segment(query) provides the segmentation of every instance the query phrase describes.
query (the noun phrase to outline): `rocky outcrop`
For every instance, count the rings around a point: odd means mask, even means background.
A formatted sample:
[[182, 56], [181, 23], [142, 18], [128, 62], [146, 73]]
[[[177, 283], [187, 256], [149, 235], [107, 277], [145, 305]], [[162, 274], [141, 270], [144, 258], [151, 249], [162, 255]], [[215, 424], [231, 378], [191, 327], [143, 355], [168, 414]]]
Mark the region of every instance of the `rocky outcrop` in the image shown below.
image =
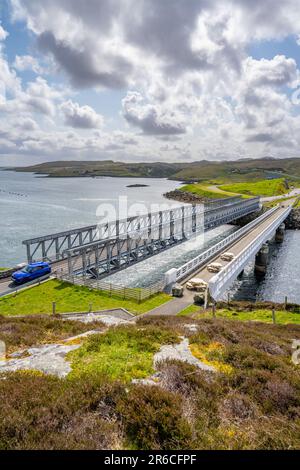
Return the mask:
[[242, 217], [231, 222], [230, 223], [230, 224], [240, 226], [238, 227], [242, 227], [246, 225], [251, 222], [264, 213], [269, 209], [263, 206], [261, 210], [257, 211]]
[[3, 279], [11, 276], [12, 274], [22, 268], [20, 267], [13, 267], [15, 268], [10, 268], [3, 271], [0, 271], [0, 279]]
[[164, 196], [168, 199], [175, 200], [180, 202], [194, 204], [203, 204], [204, 202], [211, 201], [211, 199], [199, 196], [195, 194], [188, 192], [179, 190], [176, 190], [165, 193]]
[[300, 208], [295, 208], [297, 209], [293, 209], [288, 217], [285, 222], [286, 226], [287, 229], [298, 230], [300, 229]]

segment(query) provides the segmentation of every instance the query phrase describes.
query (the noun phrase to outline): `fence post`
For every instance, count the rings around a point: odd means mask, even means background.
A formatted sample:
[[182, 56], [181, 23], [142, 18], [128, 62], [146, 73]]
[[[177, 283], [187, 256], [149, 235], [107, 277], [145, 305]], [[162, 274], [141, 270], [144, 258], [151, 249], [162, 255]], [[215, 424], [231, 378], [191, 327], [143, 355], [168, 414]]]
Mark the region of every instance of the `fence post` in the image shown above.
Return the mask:
[[285, 295], [284, 308], [286, 311], [287, 309], [288, 297], [286, 296]]
[[124, 286], [123, 300], [125, 300], [126, 296], [126, 287]]
[[55, 315], [56, 313], [56, 302], [52, 302], [52, 314]]
[[140, 305], [141, 301], [141, 289], [139, 289], [139, 300], [138, 302]]
[[273, 324], [276, 324], [276, 318], [275, 309], [273, 306], [272, 311], [272, 320]]
[[110, 282], [110, 297], [112, 297], [112, 285]]
[[89, 313], [93, 312], [92, 311], [92, 303], [90, 303], [89, 306]]
[[227, 298], [227, 304], [229, 308], [230, 305], [230, 293], [228, 293]]
[[213, 318], [216, 318], [216, 305], [215, 301], [213, 301], [212, 308], [212, 314]]

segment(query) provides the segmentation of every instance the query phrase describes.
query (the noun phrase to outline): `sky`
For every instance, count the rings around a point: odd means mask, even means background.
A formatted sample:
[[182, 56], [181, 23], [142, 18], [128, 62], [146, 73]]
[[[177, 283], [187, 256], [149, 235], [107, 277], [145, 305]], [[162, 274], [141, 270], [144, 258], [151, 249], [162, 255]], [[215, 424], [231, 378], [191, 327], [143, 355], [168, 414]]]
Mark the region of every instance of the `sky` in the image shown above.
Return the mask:
[[23, 165], [58, 160], [111, 160], [141, 162], [151, 161], [188, 162], [203, 160], [229, 160], [264, 157], [300, 157], [300, 0], [160, 0], [0, 0], [0, 166]]

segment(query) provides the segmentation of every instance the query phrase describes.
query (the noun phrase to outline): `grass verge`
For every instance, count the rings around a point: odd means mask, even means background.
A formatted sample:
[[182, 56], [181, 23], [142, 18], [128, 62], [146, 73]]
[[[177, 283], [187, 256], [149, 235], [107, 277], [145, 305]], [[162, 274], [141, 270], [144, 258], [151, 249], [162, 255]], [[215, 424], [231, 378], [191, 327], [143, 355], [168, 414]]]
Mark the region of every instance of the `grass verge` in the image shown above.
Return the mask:
[[[294, 197], [286, 197], [284, 198], [280, 198], [273, 201], [264, 202], [263, 204], [266, 208], [267, 207], [271, 208], [281, 203], [282, 202], [289, 200], [294, 199]], [[295, 207], [295, 206], [296, 205], [292, 206]]]
[[211, 187], [203, 184], [199, 184], [197, 183], [195, 184], [187, 184], [180, 188], [181, 191], [183, 191], [191, 193], [204, 198], [207, 199], [218, 199], [236, 196], [236, 194], [228, 192], [218, 188], [214, 189]]
[[[231, 308], [216, 308], [216, 314], [217, 318], [224, 318], [229, 320], [261, 322], [266, 323], [273, 323], [272, 310], [270, 309], [265, 309], [261, 308], [259, 309], [243, 310], [240, 308], [229, 307]], [[295, 324], [300, 324], [300, 313], [283, 310], [275, 310], [275, 317], [276, 323], [280, 325]], [[200, 319], [203, 318], [211, 318], [213, 313], [209, 310], [204, 311], [202, 308], [195, 305], [188, 307], [178, 314], [178, 316], [192, 317]]]
[[0, 299], [0, 315], [49, 314], [52, 310], [52, 302], [56, 302], [56, 313], [77, 312], [89, 311], [89, 305], [92, 304], [93, 311], [117, 308], [122, 307], [135, 314], [144, 313], [170, 300], [170, 296], [163, 293], [158, 294], [140, 303], [128, 300], [123, 300], [105, 293], [94, 290], [81, 286], [77, 286], [56, 280], [50, 280], [42, 284], [9, 296]]
[[187, 307], [177, 314], [177, 316], [183, 317], [188, 316], [190, 316], [194, 314], [199, 313], [199, 306], [193, 304]]
[[[239, 311], [232, 309], [217, 309], [216, 313], [217, 317], [243, 321], [252, 321], [261, 322], [272, 323], [272, 311], [267, 309], [263, 309], [251, 311]], [[300, 324], [300, 314], [286, 311], [276, 311], [275, 313], [276, 323], [283, 325], [288, 324]], [[206, 313], [205, 316], [210, 316], [210, 313]]]

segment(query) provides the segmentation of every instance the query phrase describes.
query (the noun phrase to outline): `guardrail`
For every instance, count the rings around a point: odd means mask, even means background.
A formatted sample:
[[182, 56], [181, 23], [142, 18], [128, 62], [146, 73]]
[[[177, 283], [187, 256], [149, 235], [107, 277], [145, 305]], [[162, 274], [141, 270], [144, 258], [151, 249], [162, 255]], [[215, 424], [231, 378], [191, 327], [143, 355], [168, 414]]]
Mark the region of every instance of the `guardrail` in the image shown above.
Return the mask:
[[177, 269], [176, 280], [177, 282], [181, 280], [193, 272], [204, 264], [215, 255], [222, 251], [226, 247], [238, 239], [254, 227], [271, 215], [275, 211], [279, 208], [276, 206], [271, 209], [237, 231], [227, 237], [198, 256]]
[[[276, 220], [262, 232], [245, 248], [241, 252], [238, 257], [233, 260], [229, 263], [217, 274], [209, 281], [209, 292], [213, 299], [217, 300], [220, 295], [231, 285], [233, 281], [248, 263], [250, 259], [256, 255], [262, 245], [268, 240], [270, 236], [280, 225], [284, 221], [291, 211], [293, 207], [288, 207]], [[277, 209], [277, 207], [273, 209]]]
[[163, 291], [164, 287], [164, 280], [159, 281], [156, 283], [144, 288], [133, 288], [127, 287], [123, 285], [119, 285], [95, 279], [81, 277], [76, 275], [72, 276], [65, 274], [61, 273], [57, 273], [57, 278], [63, 281], [69, 282], [75, 285], [79, 285], [98, 290], [104, 292], [112, 297], [117, 297], [122, 299], [133, 300], [139, 303], [145, 300], [158, 293]]

